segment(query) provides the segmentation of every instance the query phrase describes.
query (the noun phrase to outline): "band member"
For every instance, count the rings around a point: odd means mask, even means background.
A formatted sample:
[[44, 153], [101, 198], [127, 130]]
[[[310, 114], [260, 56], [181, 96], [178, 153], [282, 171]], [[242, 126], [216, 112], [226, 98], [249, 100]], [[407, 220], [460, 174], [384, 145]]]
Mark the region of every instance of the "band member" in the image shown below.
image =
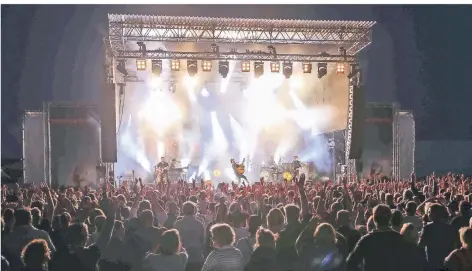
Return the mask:
[[177, 161], [174, 157], [174, 159], [172, 159], [170, 164], [169, 169], [173, 169], [177, 168], [176, 164], [177, 166]]
[[304, 165], [298, 160], [298, 156], [294, 156], [293, 159], [292, 163], [293, 177], [297, 177], [298, 175], [299, 169]]
[[242, 184], [241, 183], [241, 179], [244, 179], [247, 183], [249, 185], [248, 179], [247, 178], [244, 174], [245, 169], [244, 162], [245, 164], [245, 159], [240, 163], [235, 163], [237, 162], [233, 159], [230, 160], [233, 170], [238, 180], [238, 185]]
[[158, 177], [159, 182], [162, 182], [164, 178], [167, 180], [168, 180], [168, 175], [169, 163], [166, 162], [164, 157], [161, 157], [161, 162], [160, 162], [156, 165], [156, 169]]

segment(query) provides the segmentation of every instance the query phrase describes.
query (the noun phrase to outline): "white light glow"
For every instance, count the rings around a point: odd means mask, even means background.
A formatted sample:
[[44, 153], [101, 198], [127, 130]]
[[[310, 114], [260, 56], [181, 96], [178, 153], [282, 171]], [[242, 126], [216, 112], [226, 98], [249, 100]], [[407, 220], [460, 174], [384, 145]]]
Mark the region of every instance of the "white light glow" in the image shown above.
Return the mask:
[[293, 90], [300, 88], [302, 85], [302, 78], [301, 78], [298, 76], [292, 76], [290, 79], [290, 89]]
[[150, 81], [150, 86], [153, 90], [157, 90], [161, 87], [162, 81], [163, 80], [159, 77], [156, 77], [154, 75]]
[[214, 111], [210, 113], [211, 117], [212, 131], [213, 142], [212, 143], [211, 152], [217, 152], [212, 154], [214, 155], [224, 152], [228, 147], [229, 145], [222, 128], [219, 122], [216, 113]]
[[204, 97], [208, 97], [210, 94], [206, 88], [203, 88], [201, 91], [201, 95]]
[[160, 158], [161, 157], [165, 157], [165, 144], [163, 142], [159, 141], [157, 142], [158, 158], [159, 160]]
[[139, 114], [139, 118], [144, 118], [157, 133], [162, 134], [171, 126], [179, 122], [182, 118], [182, 114], [178, 105], [174, 101], [171, 93], [165, 92], [158, 91], [160, 92], [151, 92], [150, 95]]
[[235, 180], [236, 178], [236, 174], [235, 176], [234, 172], [232, 168], [225, 168], [224, 172], [227, 177], [232, 180]]
[[192, 90], [196, 87], [197, 83], [197, 79], [196, 77], [192, 77], [188, 75], [187, 74], [184, 78], [184, 82], [185, 86], [189, 89], [193, 89]]

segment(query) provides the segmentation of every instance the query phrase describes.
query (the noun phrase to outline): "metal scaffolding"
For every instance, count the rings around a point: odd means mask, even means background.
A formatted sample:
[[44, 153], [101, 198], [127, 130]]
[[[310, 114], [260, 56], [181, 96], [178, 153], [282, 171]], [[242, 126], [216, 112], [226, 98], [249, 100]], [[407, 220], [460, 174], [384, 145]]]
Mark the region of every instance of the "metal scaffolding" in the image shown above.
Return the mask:
[[235, 18], [193, 17], [169, 16], [149, 16], [109, 14], [109, 35], [111, 46], [114, 52], [125, 51], [125, 45], [127, 41], [191, 42], [236, 43], [281, 44], [328, 44], [346, 48], [347, 55], [354, 55], [372, 42], [371, 29], [375, 22], [369, 21], [326, 21], [257, 19]]
[[263, 52], [244, 52], [242, 53], [233, 51], [229, 52], [222, 52], [218, 53], [212, 52], [175, 52], [160, 50], [156, 50], [143, 52], [138, 50], [128, 50], [126, 51], [118, 51], [116, 57], [119, 59], [133, 58], [138, 59], [184, 59], [207, 60], [234, 60], [257, 61], [275, 61], [298, 62], [339, 62], [352, 63], [356, 61], [355, 57], [346, 55], [332, 55], [324, 53], [313, 55], [291, 54], [274, 54]]

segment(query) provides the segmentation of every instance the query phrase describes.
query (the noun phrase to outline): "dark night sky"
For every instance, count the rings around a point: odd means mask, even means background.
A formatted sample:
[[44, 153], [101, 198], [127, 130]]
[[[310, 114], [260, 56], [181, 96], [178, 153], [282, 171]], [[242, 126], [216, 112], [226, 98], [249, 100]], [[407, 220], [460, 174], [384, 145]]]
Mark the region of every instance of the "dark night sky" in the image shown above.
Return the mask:
[[398, 102], [404, 109], [415, 110], [418, 140], [442, 139], [458, 140], [472, 138], [472, 115], [469, 105], [472, 100], [472, 54], [470, 50], [472, 46], [472, 6], [348, 6], [344, 5], [332, 6], [294, 6], [187, 6], [150, 6], [30, 5], [2, 6], [1, 52], [2, 60], [1, 89], [2, 93], [1, 114], [2, 158], [21, 158], [21, 134], [20, 123], [22, 111], [26, 109], [40, 109], [43, 101], [52, 100], [97, 101], [101, 76], [103, 76], [101, 49], [101, 40], [107, 30], [107, 13], [155, 14], [164, 15], [246, 17], [350, 20], [374, 20], [379, 23], [374, 27], [373, 44], [363, 51], [360, 58], [365, 69], [365, 80], [368, 102]]

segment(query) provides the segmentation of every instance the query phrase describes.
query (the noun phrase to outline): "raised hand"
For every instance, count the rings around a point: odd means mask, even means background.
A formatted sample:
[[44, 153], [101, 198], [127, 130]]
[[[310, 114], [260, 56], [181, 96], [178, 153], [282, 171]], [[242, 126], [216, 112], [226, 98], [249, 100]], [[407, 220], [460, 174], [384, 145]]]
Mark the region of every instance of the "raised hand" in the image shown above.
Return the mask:
[[305, 184], [305, 181], [306, 177], [304, 173], [303, 173], [296, 179], [296, 183], [299, 189], [304, 188]]
[[49, 193], [49, 189], [48, 185], [44, 182], [41, 182], [40, 187], [42, 192], [47, 193], [45, 194]]

